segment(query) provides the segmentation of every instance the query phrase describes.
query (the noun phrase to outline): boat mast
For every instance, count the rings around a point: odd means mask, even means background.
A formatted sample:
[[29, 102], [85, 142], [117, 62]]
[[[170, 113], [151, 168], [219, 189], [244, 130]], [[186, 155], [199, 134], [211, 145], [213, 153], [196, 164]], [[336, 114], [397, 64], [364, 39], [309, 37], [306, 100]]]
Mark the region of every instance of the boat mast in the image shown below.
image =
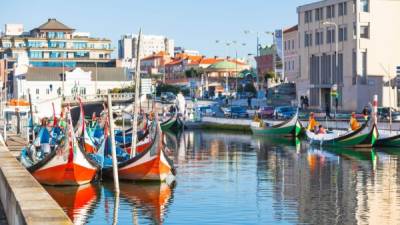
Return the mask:
[[[29, 104], [30, 110], [30, 114], [32, 125], [32, 143], [33, 141], [34, 140], [35, 140], [34, 126], [33, 119], [33, 114], [32, 103], [30, 91], [28, 91]], [[28, 141], [29, 143], [29, 139], [28, 137]], [[29, 133], [28, 136], [29, 138]]]
[[140, 75], [140, 45], [142, 32], [140, 28], [137, 43], [136, 59], [135, 78], [135, 88], [134, 97], [135, 95], [134, 107], [133, 122], [132, 127], [133, 125], [132, 133], [131, 154], [130, 153], [131, 158], [135, 156], [136, 154], [137, 131], [137, 126], [139, 110], [139, 100], [140, 102], [139, 95]]

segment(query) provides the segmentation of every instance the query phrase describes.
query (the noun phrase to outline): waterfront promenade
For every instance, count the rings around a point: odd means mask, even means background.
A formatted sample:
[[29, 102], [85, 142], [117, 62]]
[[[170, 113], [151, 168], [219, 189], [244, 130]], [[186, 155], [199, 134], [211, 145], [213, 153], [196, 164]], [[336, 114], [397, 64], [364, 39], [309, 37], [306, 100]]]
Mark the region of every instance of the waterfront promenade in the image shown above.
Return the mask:
[[17, 160], [13, 154], [9, 150], [7, 146], [0, 146], [0, 198], [1, 202], [0, 213], [0, 224], [7, 224], [11, 225], [18, 224], [27, 224], [31, 225], [42, 224], [61, 224], [70, 225], [72, 223], [60, 206], [56, 203], [46, 191], [32, 176]]

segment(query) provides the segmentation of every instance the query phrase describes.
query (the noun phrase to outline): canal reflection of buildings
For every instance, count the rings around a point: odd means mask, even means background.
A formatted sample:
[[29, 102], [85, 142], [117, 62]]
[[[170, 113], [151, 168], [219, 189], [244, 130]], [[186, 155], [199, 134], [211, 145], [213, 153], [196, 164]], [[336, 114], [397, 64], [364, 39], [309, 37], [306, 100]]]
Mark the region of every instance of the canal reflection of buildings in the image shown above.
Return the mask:
[[251, 148], [251, 137], [238, 133], [224, 134], [208, 131], [189, 131], [176, 135], [170, 134], [166, 134], [167, 146], [171, 149], [176, 149], [174, 156], [178, 162], [190, 161], [194, 160], [199, 161], [216, 159], [221, 160], [226, 160], [229, 162], [234, 162], [242, 156], [243, 149], [247, 149]]
[[[321, 224], [400, 224], [400, 202], [399, 193], [400, 189], [399, 160], [398, 156], [384, 155], [373, 152], [362, 152], [354, 154], [345, 151], [333, 152], [322, 150], [314, 150], [304, 145], [300, 152], [296, 152], [295, 146], [273, 146], [262, 140], [257, 140], [258, 164], [257, 172], [260, 186], [264, 186], [266, 180], [273, 182], [274, 215], [276, 219], [297, 221], [295, 223]], [[294, 209], [297, 213], [291, 214]]]

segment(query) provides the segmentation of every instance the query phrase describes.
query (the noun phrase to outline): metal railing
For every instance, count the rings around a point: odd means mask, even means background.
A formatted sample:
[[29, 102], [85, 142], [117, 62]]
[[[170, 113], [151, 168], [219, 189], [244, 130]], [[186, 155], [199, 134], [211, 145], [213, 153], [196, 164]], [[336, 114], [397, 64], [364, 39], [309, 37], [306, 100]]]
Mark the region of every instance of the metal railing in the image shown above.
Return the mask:
[[[98, 94], [96, 95], [84, 95], [80, 96], [80, 95], [69, 96], [65, 96], [64, 102], [74, 102], [78, 100], [78, 96], [79, 97], [84, 101], [102, 101], [107, 99], [107, 94]], [[128, 100], [132, 99], [134, 97], [134, 93], [114, 93], [110, 95], [113, 101], [117, 100], [121, 101]]]

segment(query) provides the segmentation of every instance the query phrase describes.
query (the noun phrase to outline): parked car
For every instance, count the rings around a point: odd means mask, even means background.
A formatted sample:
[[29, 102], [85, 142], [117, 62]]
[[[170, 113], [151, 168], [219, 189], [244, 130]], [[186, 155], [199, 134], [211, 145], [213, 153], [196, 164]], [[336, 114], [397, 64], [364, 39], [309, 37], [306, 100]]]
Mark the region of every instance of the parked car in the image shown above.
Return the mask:
[[392, 121], [400, 121], [400, 112], [393, 108], [392, 109], [391, 107], [389, 112], [389, 107], [378, 107], [378, 113], [379, 119], [384, 120], [389, 120], [390, 118], [390, 113], [391, 111]]
[[161, 98], [161, 102], [164, 103], [172, 103], [174, 102], [176, 98], [175, 94], [174, 94], [171, 92], [162, 92], [160, 98]]
[[223, 109], [224, 115], [224, 117], [239, 118], [248, 118], [249, 116], [245, 107], [239, 106], [231, 106]]
[[274, 115], [274, 107], [270, 106], [264, 106], [260, 107], [257, 111], [257, 112], [261, 117], [262, 118], [272, 118]]
[[211, 105], [202, 105], [204, 106], [200, 106], [198, 107], [200, 112], [202, 116], [215, 116], [216, 114], [216, 113], [213, 109]]
[[295, 114], [297, 110], [296, 109], [296, 108], [289, 106], [283, 106], [275, 108], [275, 112], [274, 113], [276, 118], [283, 119], [288, 119], [292, 118]]

